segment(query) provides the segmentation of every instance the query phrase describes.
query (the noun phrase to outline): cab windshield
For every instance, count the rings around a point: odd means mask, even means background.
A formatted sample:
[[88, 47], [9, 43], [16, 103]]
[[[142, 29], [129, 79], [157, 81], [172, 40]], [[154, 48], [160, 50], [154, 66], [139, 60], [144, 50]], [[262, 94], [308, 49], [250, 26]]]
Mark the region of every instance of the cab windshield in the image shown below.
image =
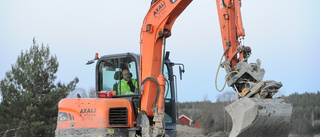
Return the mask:
[[114, 92], [116, 96], [131, 95], [137, 95], [138, 93], [138, 87], [137, 70], [137, 66], [134, 58], [126, 56], [127, 57], [120, 58], [106, 59], [100, 62], [99, 67], [99, 83], [98, 87], [100, 91], [110, 91]]

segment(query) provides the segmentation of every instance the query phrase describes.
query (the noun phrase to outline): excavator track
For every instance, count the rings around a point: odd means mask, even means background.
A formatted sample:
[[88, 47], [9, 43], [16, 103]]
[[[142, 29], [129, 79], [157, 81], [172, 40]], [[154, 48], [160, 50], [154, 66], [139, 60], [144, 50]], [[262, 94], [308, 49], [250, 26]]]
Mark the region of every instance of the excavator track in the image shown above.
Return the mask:
[[228, 112], [232, 119], [233, 125], [232, 130], [230, 133], [230, 137], [248, 137], [252, 136], [263, 137], [272, 137], [279, 136], [284, 137], [289, 135], [290, 127], [290, 119], [292, 111], [292, 107], [290, 103], [286, 100], [282, 98], [272, 99], [248, 98], [240, 98], [240, 99], [225, 107], [226, 111]]

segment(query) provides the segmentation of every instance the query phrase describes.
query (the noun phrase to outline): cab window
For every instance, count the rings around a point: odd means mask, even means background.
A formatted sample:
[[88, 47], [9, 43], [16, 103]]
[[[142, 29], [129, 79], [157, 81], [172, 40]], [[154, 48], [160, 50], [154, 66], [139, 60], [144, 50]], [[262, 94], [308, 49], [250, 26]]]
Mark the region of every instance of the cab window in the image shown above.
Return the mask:
[[117, 96], [129, 95], [133, 95], [138, 94], [138, 89], [137, 70], [137, 66], [135, 61], [133, 57], [122, 57], [124, 58], [120, 58], [106, 59], [100, 62], [99, 67], [99, 82], [98, 89], [101, 91], [110, 91], [114, 92]]

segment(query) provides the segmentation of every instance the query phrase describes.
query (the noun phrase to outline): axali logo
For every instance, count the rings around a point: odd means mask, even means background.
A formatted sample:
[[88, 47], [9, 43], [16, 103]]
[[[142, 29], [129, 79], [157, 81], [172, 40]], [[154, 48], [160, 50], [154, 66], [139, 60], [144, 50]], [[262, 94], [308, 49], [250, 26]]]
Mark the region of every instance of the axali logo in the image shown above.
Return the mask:
[[166, 5], [165, 1], [162, 1], [154, 11], [154, 16], [158, 16], [161, 11], [166, 7]]
[[96, 110], [96, 108], [88, 108], [86, 109], [81, 109], [80, 114], [82, 116], [95, 116]]

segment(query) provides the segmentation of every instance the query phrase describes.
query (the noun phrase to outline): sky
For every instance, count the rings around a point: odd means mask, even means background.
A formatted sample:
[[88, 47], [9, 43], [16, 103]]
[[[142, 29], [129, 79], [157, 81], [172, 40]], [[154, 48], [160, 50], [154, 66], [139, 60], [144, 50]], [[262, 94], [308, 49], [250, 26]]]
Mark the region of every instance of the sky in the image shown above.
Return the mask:
[[[95, 87], [95, 65], [85, 66], [87, 61], [93, 59], [95, 54], [104, 55], [130, 52], [139, 53], [140, 49], [139, 41], [142, 22], [150, 6], [150, 1], [88, 0], [56, 0], [52, 1], [34, 0], [1, 0], [0, 5], [0, 79], [4, 78], [6, 72], [11, 70], [11, 65], [16, 63], [16, 60], [20, 53], [30, 49], [34, 37], [38, 44], [49, 45], [51, 54], [57, 56], [59, 64], [57, 75], [57, 81], [67, 83], [78, 77], [80, 81], [76, 87], [88, 90]], [[248, 62], [254, 62], [259, 58], [262, 63], [261, 67], [266, 71], [264, 80], [282, 81], [283, 86], [277, 95], [289, 95], [293, 93], [316, 92], [320, 90], [320, 63], [318, 55], [320, 50], [320, 13], [320, 0], [307, 0], [303, 1], [295, 0], [270, 0], [266, 1], [244, 0], [241, 8], [243, 24], [245, 29], [245, 44], [251, 47], [252, 54]], [[215, 0], [194, 0], [178, 18], [172, 28], [172, 35], [167, 40], [166, 50], [171, 52], [170, 57], [171, 61], [184, 64], [186, 71], [183, 75], [183, 80], [178, 80], [178, 102], [210, 100], [214, 102], [222, 93], [233, 89], [227, 88], [220, 94], [215, 88], [215, 76], [223, 49]], [[218, 79], [218, 89], [222, 88], [226, 72], [220, 68]], [[178, 68], [174, 68], [177, 73]]]

